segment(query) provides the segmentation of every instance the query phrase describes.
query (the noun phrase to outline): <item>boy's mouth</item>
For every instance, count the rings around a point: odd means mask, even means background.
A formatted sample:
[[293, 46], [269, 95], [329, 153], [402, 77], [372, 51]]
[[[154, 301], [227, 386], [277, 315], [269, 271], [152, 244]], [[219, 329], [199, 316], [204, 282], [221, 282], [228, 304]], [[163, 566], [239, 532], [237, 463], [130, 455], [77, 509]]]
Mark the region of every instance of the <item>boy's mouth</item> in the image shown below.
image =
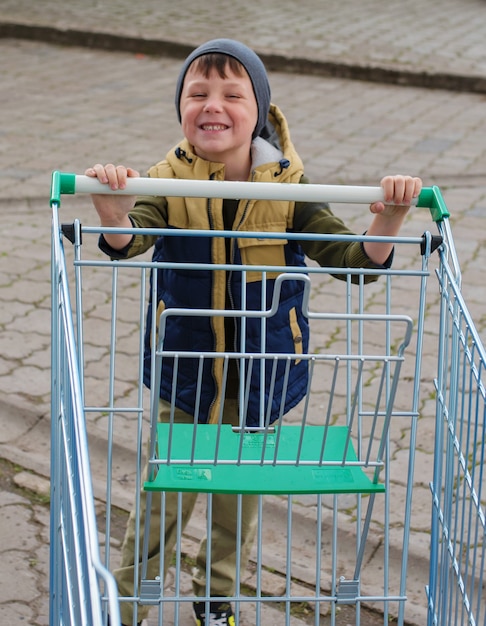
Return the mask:
[[226, 125], [218, 124], [204, 124], [200, 127], [205, 131], [222, 131], [227, 129], [228, 128]]

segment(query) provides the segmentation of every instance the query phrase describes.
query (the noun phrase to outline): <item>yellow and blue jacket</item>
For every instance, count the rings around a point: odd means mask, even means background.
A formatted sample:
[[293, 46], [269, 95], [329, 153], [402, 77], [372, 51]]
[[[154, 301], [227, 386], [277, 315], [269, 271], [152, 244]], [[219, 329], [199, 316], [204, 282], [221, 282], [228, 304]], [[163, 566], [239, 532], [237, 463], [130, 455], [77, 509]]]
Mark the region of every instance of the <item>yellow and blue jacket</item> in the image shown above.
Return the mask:
[[[361, 244], [356, 242], [303, 242], [301, 246], [295, 240], [240, 237], [232, 239], [214, 236], [214, 231], [229, 230], [237, 232], [306, 232], [352, 234], [325, 204], [242, 199], [238, 201], [176, 197], [143, 197], [138, 200], [130, 216], [135, 227], [199, 230], [208, 230], [208, 237], [135, 235], [125, 250], [115, 252], [101, 240], [100, 247], [114, 258], [134, 257], [154, 246], [153, 261], [157, 262], [208, 265], [220, 264], [266, 266], [305, 266], [304, 251], [324, 267], [377, 267], [367, 257]], [[309, 341], [309, 324], [302, 310], [303, 282], [296, 279], [282, 282], [278, 313], [267, 319], [263, 338], [261, 320], [254, 318], [225, 318], [218, 316], [168, 316], [164, 339], [164, 350], [182, 352], [236, 352], [243, 346], [246, 352], [288, 353], [295, 356], [286, 375], [284, 361], [279, 362], [276, 373], [266, 364], [262, 390], [260, 364], [256, 358], [251, 367], [246, 422], [247, 427], [259, 425], [262, 410], [261, 393], [264, 394], [263, 419], [277, 420], [282, 407], [285, 414], [305, 396], [308, 380], [307, 360], [299, 360], [298, 355], [307, 352]], [[168, 308], [227, 309], [262, 309], [262, 274], [258, 271], [246, 272], [245, 300], [242, 304], [241, 271], [187, 269], [170, 267], [156, 270], [156, 317]], [[221, 404], [229, 393], [223, 389], [223, 358], [206, 359], [200, 372], [198, 358], [181, 358], [178, 363], [176, 405], [193, 416], [198, 395], [198, 422], [213, 423], [218, 420]], [[305, 182], [302, 162], [291, 141], [286, 120], [278, 107], [271, 105], [268, 125], [275, 137], [265, 140], [260, 137], [253, 141], [251, 181], [281, 183]], [[224, 165], [203, 160], [196, 155], [187, 141], [183, 140], [167, 154], [166, 159], [152, 167], [147, 174], [151, 177], [210, 180], [224, 180]], [[174, 359], [163, 358], [160, 397], [171, 402], [174, 370]], [[144, 382], [150, 386], [151, 354], [151, 322], [154, 303], [150, 300], [147, 319]], [[276, 276], [274, 272], [266, 277], [264, 292], [265, 308], [271, 303]]]

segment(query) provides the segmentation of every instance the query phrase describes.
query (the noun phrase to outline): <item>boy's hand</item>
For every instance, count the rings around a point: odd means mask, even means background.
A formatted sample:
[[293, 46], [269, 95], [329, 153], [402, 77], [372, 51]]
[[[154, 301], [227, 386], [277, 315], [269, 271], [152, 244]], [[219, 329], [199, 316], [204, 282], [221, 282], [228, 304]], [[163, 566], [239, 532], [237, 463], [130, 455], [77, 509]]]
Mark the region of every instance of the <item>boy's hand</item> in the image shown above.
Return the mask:
[[410, 206], [412, 199], [418, 196], [422, 188], [422, 180], [416, 177], [396, 175], [398, 176], [386, 176], [381, 181], [381, 185], [383, 189], [385, 202], [376, 202], [370, 206], [370, 211], [375, 214], [392, 217], [398, 214], [405, 214]]
[[[381, 180], [384, 196], [384, 202], [376, 202], [369, 207], [374, 216], [367, 233], [371, 236], [379, 236], [392, 237], [397, 236], [409, 209], [412, 199], [420, 194], [422, 187], [421, 179], [408, 176], [387, 176]], [[366, 241], [363, 245], [370, 259], [376, 263], [381, 264], [386, 262], [393, 248], [392, 243]]]
[[[116, 227], [126, 224], [127, 214], [133, 207], [135, 202], [135, 196], [127, 195], [118, 195], [118, 196], [98, 194], [93, 194], [92, 199], [95, 208], [99, 215], [102, 226], [107, 226]], [[97, 164], [86, 170], [85, 175], [98, 179], [103, 184], [109, 185], [112, 190], [125, 189], [127, 178], [134, 178], [140, 176], [138, 171], [121, 165], [117, 166], [110, 164], [104, 165]]]

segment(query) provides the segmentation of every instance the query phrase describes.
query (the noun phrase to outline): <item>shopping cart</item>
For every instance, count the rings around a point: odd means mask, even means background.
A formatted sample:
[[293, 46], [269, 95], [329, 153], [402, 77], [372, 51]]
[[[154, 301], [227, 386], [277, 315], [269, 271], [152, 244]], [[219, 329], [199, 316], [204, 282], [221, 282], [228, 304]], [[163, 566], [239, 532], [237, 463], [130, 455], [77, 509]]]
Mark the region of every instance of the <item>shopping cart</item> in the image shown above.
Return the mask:
[[461, 272], [448, 220], [438, 224], [444, 242], [439, 251], [440, 263], [437, 274], [441, 299], [438, 356], [438, 371], [436, 381], [436, 422], [434, 470], [431, 489], [433, 495], [430, 577], [427, 593], [429, 605], [428, 624], [441, 626], [462, 625], [478, 626], [486, 624], [486, 480], [486, 383], [485, 379], [486, 353], [461, 292]]
[[[58, 223], [61, 195], [99, 192], [99, 183], [86, 177], [54, 172], [51, 194], [53, 213], [53, 404], [51, 564], [51, 624], [103, 624], [109, 611], [112, 623], [119, 623], [119, 608], [132, 604], [135, 623], [140, 609], [149, 606], [155, 623], [179, 624], [190, 618], [193, 600], [214, 601], [210, 588], [214, 503], [218, 494], [236, 494], [236, 589], [231, 597], [237, 624], [284, 623], [361, 623], [363, 611], [377, 611], [373, 622], [406, 624], [409, 539], [429, 258], [442, 241], [442, 236], [397, 237], [395, 266], [387, 271], [325, 267], [179, 265], [169, 268], [184, 272], [241, 272], [241, 304], [232, 310], [186, 309], [155, 311], [146, 321], [146, 302], [165, 266], [147, 259], [111, 262], [97, 251], [96, 238], [107, 229], [82, 226], [78, 219], [65, 226]], [[189, 316], [196, 327], [207, 318], [233, 318], [244, 329], [260, 328], [259, 337], [278, 307], [289, 280], [302, 284], [303, 313], [311, 330], [309, 348], [285, 354], [262, 343], [250, 351], [244, 341], [232, 351], [201, 351], [195, 346], [176, 351], [167, 341], [173, 316]], [[145, 332], [151, 336], [150, 389], [159, 389], [161, 379], [176, 392], [179, 374], [189, 363], [198, 378], [208, 365], [219, 367], [224, 389], [235, 366], [240, 373], [236, 423], [224, 424], [222, 407], [213, 424], [187, 423], [178, 423], [174, 401], [164, 422], [159, 421], [159, 396], [143, 386]], [[251, 197], [355, 204], [381, 200], [381, 188], [225, 183], [130, 179], [129, 194], [232, 198]], [[118, 596], [112, 573], [119, 561], [110, 541], [119, 511], [135, 500], [134, 519], [134, 567], [132, 593]], [[256, 538], [248, 569], [240, 561], [243, 496], [255, 495], [258, 511]], [[163, 537], [168, 497], [177, 507], [175, 555], [170, 561], [163, 551], [154, 557], [149, 538], [156, 531]], [[207, 544], [207, 582], [203, 594], [193, 595], [190, 572], [195, 546], [205, 535]], [[285, 398], [292, 394], [288, 372], [299, 365], [309, 372], [306, 398], [288, 413], [284, 411]], [[447, 224], [448, 213], [437, 187], [423, 190], [418, 205], [430, 208], [434, 222]], [[237, 233], [239, 240], [265, 240], [274, 246], [285, 240], [309, 238], [331, 240], [347, 237], [264, 233]], [[261, 308], [249, 310], [245, 305], [245, 285], [252, 280], [262, 285]], [[181, 518], [183, 494], [200, 493], [192, 520], [184, 530]], [[72, 268], [66, 263], [63, 236], [75, 244]], [[95, 449], [107, 465], [90, 468], [90, 454]], [[206, 238], [209, 233], [191, 230], [177, 235]], [[236, 233], [214, 230], [210, 235], [231, 239]], [[143, 473], [145, 442], [149, 439], [147, 475]], [[255, 410], [259, 420], [249, 428], [246, 415]], [[174, 378], [167, 380], [163, 364], [170, 362]], [[171, 229], [150, 232], [167, 238], [175, 235]], [[195, 385], [195, 405], [200, 402], [201, 386]], [[105, 540], [101, 548], [97, 539], [103, 528]]]

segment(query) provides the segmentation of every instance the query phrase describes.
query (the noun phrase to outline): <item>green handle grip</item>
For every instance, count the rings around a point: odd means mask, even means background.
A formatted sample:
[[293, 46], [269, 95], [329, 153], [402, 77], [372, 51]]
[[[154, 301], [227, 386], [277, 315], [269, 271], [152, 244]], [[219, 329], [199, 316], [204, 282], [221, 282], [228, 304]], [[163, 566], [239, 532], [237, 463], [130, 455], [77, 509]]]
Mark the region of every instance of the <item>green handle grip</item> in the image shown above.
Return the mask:
[[429, 208], [432, 218], [435, 222], [439, 222], [446, 218], [451, 217], [443, 198], [440, 189], [436, 186], [423, 188], [418, 198], [416, 206], [419, 207]]
[[65, 173], [58, 171], [52, 171], [50, 203], [51, 207], [55, 204], [60, 205], [61, 201], [61, 195], [66, 194], [75, 194], [75, 185], [76, 175], [72, 173]]

